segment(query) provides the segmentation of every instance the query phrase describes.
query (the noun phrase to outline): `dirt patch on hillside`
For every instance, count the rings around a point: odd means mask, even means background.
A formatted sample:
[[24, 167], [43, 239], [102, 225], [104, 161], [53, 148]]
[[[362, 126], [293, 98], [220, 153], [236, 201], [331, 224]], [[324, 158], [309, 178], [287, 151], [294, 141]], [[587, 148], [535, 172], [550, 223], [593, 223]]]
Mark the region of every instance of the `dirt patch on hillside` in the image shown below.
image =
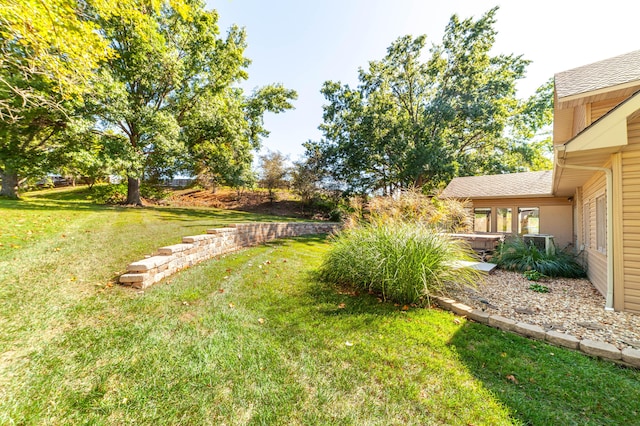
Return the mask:
[[190, 206], [201, 207], [210, 207], [222, 209], [242, 211], [254, 213], [289, 217], [323, 219], [327, 216], [322, 212], [314, 211], [305, 206], [289, 192], [283, 191], [278, 192], [274, 201], [270, 201], [267, 191], [244, 191], [240, 192], [227, 189], [220, 189], [215, 191], [195, 189], [176, 190], [166, 201], [168, 205], [180, 207]]

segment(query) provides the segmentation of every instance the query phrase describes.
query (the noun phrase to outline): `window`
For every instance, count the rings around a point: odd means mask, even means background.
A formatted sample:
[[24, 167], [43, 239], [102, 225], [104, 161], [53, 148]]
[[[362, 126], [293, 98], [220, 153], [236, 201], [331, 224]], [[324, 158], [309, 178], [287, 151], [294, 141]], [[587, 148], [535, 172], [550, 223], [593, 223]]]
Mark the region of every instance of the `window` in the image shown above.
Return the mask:
[[474, 208], [474, 232], [491, 232], [491, 208]]
[[512, 233], [512, 208], [497, 208], [497, 232]]
[[602, 195], [596, 198], [596, 247], [597, 251], [601, 252], [606, 254], [607, 248], [607, 228], [606, 224], [607, 222], [606, 199], [604, 195]]
[[518, 234], [539, 234], [540, 227], [539, 224], [539, 208], [535, 207], [530, 207], [526, 208], [518, 208], [518, 218], [519, 222], [518, 227]]

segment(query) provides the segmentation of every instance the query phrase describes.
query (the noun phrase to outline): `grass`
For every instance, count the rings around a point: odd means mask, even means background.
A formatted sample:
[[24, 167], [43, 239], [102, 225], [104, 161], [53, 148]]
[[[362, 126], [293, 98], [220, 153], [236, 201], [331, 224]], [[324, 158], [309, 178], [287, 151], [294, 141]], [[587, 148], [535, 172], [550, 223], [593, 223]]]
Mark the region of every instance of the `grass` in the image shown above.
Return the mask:
[[0, 424], [176, 424], [189, 425], [212, 424], [448, 424], [459, 425], [633, 424], [637, 422], [640, 372], [488, 328], [436, 309], [410, 309], [379, 302], [377, 297], [317, 282], [314, 274], [331, 245], [321, 236], [278, 241], [195, 266], [143, 292], [111, 284], [126, 264], [161, 245], [174, 243], [180, 236], [201, 232], [208, 227], [236, 221], [274, 219], [207, 209], [125, 209], [98, 207], [82, 201], [82, 193], [49, 193], [23, 201], [0, 200], [0, 304]]

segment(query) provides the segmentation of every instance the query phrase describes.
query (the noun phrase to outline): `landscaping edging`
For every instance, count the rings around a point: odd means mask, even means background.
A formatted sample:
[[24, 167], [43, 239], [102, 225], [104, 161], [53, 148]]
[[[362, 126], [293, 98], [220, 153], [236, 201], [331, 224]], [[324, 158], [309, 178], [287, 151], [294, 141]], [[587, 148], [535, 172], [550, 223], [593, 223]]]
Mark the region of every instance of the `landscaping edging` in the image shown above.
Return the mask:
[[633, 368], [640, 368], [640, 350], [629, 348], [621, 350], [611, 344], [587, 339], [579, 339], [572, 335], [553, 330], [546, 330], [539, 326], [516, 321], [499, 315], [492, 315], [484, 311], [473, 308], [448, 297], [434, 297], [435, 301], [439, 306], [460, 316], [464, 316], [476, 322], [502, 330], [518, 334], [530, 338], [543, 341], [553, 345], [580, 351], [588, 355], [597, 357]]
[[275, 239], [313, 234], [322, 234], [331, 233], [341, 226], [339, 223], [303, 222], [286, 222], [282, 223], [250, 223], [234, 224], [224, 228], [207, 229], [206, 234], [182, 237], [182, 243], [159, 248], [153, 255], [142, 260], [127, 265], [127, 273], [120, 276], [119, 283], [139, 289], [143, 289], [183, 269], [214, 257]]

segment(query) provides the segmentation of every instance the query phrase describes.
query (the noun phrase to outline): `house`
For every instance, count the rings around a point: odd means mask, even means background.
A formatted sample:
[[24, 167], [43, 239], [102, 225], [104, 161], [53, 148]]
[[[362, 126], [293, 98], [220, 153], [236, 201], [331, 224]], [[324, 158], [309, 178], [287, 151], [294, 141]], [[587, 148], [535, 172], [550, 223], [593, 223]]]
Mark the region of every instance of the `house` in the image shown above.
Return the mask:
[[453, 179], [442, 195], [449, 197], [470, 199], [476, 218], [476, 232], [495, 232], [552, 234], [559, 246], [571, 246], [585, 258], [589, 280], [606, 298], [606, 308], [640, 313], [640, 50], [556, 74], [553, 135], [554, 145], [554, 167], [552, 171], [460, 178]]
[[474, 233], [534, 234], [553, 234], [556, 245], [566, 247], [573, 243], [572, 219], [573, 215], [573, 204], [570, 197], [557, 197], [552, 194], [553, 171], [532, 172], [482, 176], [461, 177], [453, 179], [441, 195], [444, 197], [471, 200], [474, 216]]

